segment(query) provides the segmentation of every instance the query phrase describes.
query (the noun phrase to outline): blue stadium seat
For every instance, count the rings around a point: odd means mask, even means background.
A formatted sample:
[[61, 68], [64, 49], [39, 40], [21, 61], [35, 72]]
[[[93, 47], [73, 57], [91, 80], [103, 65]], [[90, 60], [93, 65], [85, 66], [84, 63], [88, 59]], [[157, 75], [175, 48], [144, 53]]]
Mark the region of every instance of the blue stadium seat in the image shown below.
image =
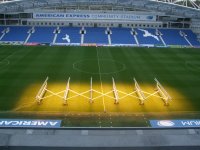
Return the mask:
[[163, 34], [162, 37], [166, 44], [169, 45], [178, 45], [185, 46], [189, 46], [189, 44], [180, 34], [180, 30], [178, 29], [159, 29], [159, 31]]
[[135, 29], [135, 30], [137, 33], [137, 38], [140, 45], [150, 45], [148, 44], [153, 45], [163, 45], [162, 41], [160, 40], [159, 36], [156, 35], [156, 29], [148, 29], [144, 28], [146, 29], [138, 28], [140, 29]]
[[[197, 41], [197, 36], [189, 29], [185, 30], [175, 29], [158, 29], [162, 34], [163, 39], [167, 45], [175, 45], [190, 46], [188, 42], [180, 35], [180, 31], [184, 32], [187, 36], [187, 38], [193, 46], [200, 46], [200, 42]], [[3, 35], [2, 31], [7, 28], [9, 28], [9, 32], [1, 39], [1, 41], [16, 42], [24, 42], [28, 35], [28, 31], [32, 28], [27, 26], [0, 26], [0, 37]], [[80, 32], [81, 28], [79, 27], [60, 27], [60, 32], [57, 37], [56, 43], [65, 44], [81, 44], [81, 36]], [[113, 45], [137, 45], [133, 35], [131, 35], [131, 28], [111, 28], [111, 41]], [[35, 32], [29, 37], [28, 43], [52, 43], [55, 35], [53, 32], [55, 31], [56, 27], [35, 27]], [[84, 43], [88, 43], [93, 44], [91, 43], [102, 44], [108, 44], [108, 37], [105, 32], [106, 28], [101, 28], [88, 27], [85, 28], [86, 32], [84, 39]], [[156, 34], [156, 29], [143, 29], [139, 28], [134, 30], [137, 32], [137, 38], [140, 45], [161, 45], [163, 44], [159, 37]]]
[[182, 30], [187, 36], [187, 38], [193, 46], [200, 46], [200, 42], [198, 41], [197, 40], [197, 36], [190, 30]]
[[28, 43], [52, 43], [53, 41], [53, 39], [55, 34], [53, 33], [56, 28], [57, 27], [35, 27], [35, 31], [31, 36], [28, 41]]
[[[66, 44], [64, 43], [68, 44], [72, 43], [73, 44], [80, 44], [81, 42], [81, 36], [80, 32], [81, 28], [79, 27], [60, 27], [60, 32], [57, 37], [56, 42], [57, 43], [59, 43]], [[66, 34], [69, 38], [69, 40], [64, 39], [66, 36]]]
[[23, 26], [11, 26], [9, 27], [9, 26], [5, 28], [9, 28], [9, 32], [6, 34], [5, 35], [2, 39], [1, 41], [7, 41], [12, 42], [10, 41], [15, 42], [24, 42], [28, 36], [28, 32], [30, 28], [31, 30], [31, 27]]
[[102, 28], [98, 27], [100, 28], [88, 27], [86, 29], [85, 27], [86, 33], [84, 36], [84, 43], [88, 43], [103, 44], [108, 44], [108, 36], [109, 35], [105, 34], [106, 28]]
[[0, 26], [0, 37], [1, 37], [3, 33], [2, 33], [5, 28], [4, 26]]
[[111, 28], [112, 34], [111, 33], [111, 38], [112, 44], [133, 44], [131, 45], [135, 44], [136, 46], [136, 42], [133, 35], [131, 35], [131, 29], [129, 28]]

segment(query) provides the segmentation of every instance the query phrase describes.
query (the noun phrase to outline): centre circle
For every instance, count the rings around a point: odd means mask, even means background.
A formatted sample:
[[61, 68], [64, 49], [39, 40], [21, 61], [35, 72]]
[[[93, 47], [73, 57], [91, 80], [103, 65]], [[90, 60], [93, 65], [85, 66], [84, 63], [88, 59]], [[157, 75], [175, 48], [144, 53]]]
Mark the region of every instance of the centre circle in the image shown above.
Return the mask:
[[126, 68], [125, 64], [122, 63], [118, 61], [110, 59], [98, 59], [100, 60], [94, 59], [86, 59], [78, 61], [73, 64], [73, 69], [77, 71], [89, 74], [113, 74], [124, 71]]

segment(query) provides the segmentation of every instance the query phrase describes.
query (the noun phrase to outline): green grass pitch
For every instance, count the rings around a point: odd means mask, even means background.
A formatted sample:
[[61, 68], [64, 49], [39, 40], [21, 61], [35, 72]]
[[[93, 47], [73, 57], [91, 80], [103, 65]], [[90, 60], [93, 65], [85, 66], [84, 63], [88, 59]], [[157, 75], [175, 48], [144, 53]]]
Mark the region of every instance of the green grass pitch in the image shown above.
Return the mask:
[[[199, 118], [200, 104], [200, 49], [177, 48], [146, 48], [104, 47], [56, 47], [36, 46], [32, 47], [20, 46], [0, 46], [0, 118], [61, 118], [64, 126], [104, 126], [108, 127], [113, 126], [148, 126], [148, 119], [193, 118]], [[115, 80], [117, 89], [126, 93], [131, 93], [134, 89], [133, 77], [136, 78], [142, 90], [151, 93], [155, 93], [155, 83], [154, 78], [156, 77], [171, 96], [172, 100], [169, 106], [165, 106], [159, 95], [151, 96], [146, 100], [144, 106], [139, 105], [139, 100], [119, 92], [119, 97], [126, 97], [120, 100], [119, 104], [115, 106], [112, 92], [105, 96], [100, 96], [101, 94], [112, 90], [112, 76]], [[91, 105], [85, 97], [89, 97], [89, 93], [86, 93], [81, 96], [74, 96], [77, 95], [69, 91], [69, 97], [75, 97], [68, 101], [66, 106], [63, 105], [62, 92], [56, 96], [46, 92], [45, 97], [48, 97], [43, 100], [41, 105], [36, 104], [35, 97], [43, 82], [47, 76], [49, 77], [48, 86], [48, 90], [58, 93], [65, 89], [68, 77], [70, 77], [70, 89], [80, 93], [90, 89], [90, 78], [93, 77], [93, 88], [100, 93], [95, 93], [93, 97], [97, 97]], [[145, 93], [147, 97], [150, 94]]]

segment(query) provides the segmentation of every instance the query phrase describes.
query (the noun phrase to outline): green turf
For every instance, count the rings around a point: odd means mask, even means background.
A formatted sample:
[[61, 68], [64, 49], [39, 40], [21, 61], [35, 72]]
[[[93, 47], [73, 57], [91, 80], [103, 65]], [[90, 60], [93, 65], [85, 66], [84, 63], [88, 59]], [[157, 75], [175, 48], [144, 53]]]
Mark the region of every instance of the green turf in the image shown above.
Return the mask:
[[102, 82], [112, 83], [110, 78], [115, 77], [116, 82], [127, 83], [133, 82], [132, 79], [134, 77], [141, 83], [154, 84], [153, 78], [156, 76], [163, 85], [172, 87], [186, 97], [188, 101], [194, 108], [186, 108], [180, 111], [191, 111], [196, 112], [200, 111], [200, 49], [191, 49], [183, 48], [185, 49], [159, 48], [131, 48], [117, 47], [119, 48], [101, 47], [98, 48], [94, 47], [43, 47], [7, 46], [0, 46], [0, 112], [13, 110], [16, 105], [17, 101], [22, 95], [24, 91], [30, 84], [36, 83], [42, 83], [47, 75], [50, 77], [49, 82], [65, 82], [70, 75], [72, 82], [84, 83], [88, 83], [91, 76], [93, 77], [94, 82], [99, 83], [101, 78]]

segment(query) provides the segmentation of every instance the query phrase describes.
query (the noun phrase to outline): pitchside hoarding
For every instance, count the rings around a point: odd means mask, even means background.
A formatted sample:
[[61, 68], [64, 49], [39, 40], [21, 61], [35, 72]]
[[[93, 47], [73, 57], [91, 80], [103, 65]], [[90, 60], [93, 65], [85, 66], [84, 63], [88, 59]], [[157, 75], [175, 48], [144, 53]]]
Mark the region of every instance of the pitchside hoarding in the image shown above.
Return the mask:
[[199, 128], [200, 126], [200, 120], [150, 120], [151, 127], [158, 128], [175, 128], [173, 127], [178, 128], [186, 128], [195, 127]]
[[124, 14], [100, 13], [96, 14], [98, 13], [33, 13], [33, 18], [38, 19], [67, 19], [78, 20], [82, 19], [93, 20], [113, 20], [136, 21], [156, 21], [156, 16], [154, 15], [142, 15], [128, 14]]
[[27, 127], [34, 128], [60, 128], [61, 126], [61, 120], [38, 120], [22, 119], [0, 119], [0, 127], [17, 127], [22, 128], [26, 127], [29, 128]]

